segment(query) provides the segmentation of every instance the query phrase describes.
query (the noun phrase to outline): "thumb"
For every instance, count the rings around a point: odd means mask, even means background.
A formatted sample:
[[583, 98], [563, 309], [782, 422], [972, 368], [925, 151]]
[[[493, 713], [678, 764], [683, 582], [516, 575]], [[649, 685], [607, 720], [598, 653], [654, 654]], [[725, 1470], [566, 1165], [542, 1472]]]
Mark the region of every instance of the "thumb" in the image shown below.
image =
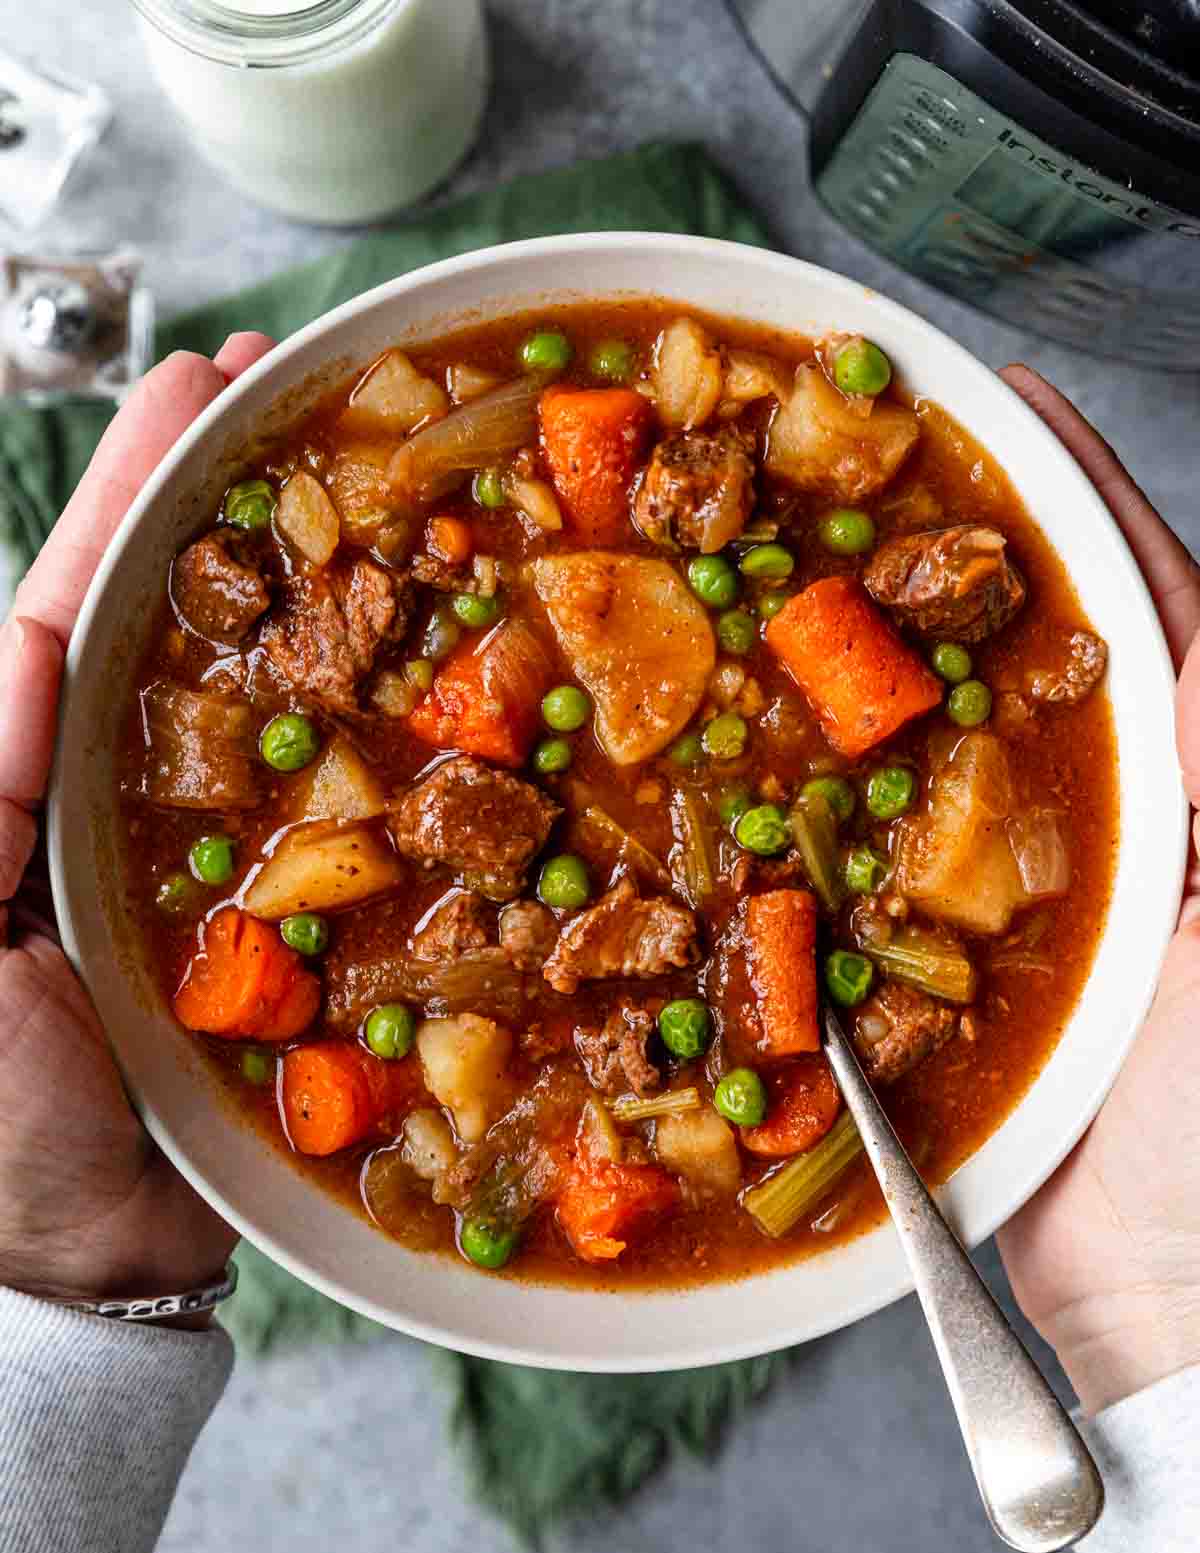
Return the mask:
[[1200, 809], [1200, 636], [1197, 636], [1190, 647], [1181, 670], [1176, 699], [1176, 743], [1187, 797], [1193, 808]]
[[27, 810], [41, 802], [45, 794], [54, 747], [64, 650], [60, 641], [42, 621], [12, 615], [0, 632], [0, 802]]

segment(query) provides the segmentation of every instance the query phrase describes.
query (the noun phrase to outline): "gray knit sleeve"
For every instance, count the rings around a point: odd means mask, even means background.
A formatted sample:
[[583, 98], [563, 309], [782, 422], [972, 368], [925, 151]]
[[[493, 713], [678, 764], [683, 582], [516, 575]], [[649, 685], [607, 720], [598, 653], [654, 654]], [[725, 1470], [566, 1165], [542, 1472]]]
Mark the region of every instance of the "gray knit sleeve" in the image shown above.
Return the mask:
[[79, 1314], [0, 1287], [0, 1553], [149, 1553], [154, 1548], [179, 1478], [196, 1437], [222, 1393], [232, 1366], [232, 1343], [220, 1328], [196, 1332], [130, 1324]]
[[1077, 1545], [1081, 1553], [1195, 1553], [1200, 1543], [1200, 1452], [1196, 1425], [1200, 1414], [1200, 1366], [1193, 1366], [1165, 1379], [1079, 1423], [1105, 1481], [1106, 1507], [1096, 1530]]

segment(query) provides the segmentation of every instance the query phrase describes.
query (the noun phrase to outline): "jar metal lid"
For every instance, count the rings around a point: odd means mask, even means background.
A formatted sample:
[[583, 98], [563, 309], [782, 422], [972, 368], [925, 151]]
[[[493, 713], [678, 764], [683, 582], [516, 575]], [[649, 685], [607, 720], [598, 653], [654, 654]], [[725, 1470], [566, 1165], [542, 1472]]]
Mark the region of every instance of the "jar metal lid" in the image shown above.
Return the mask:
[[252, 14], [221, 0], [131, 0], [142, 16], [169, 39], [192, 52], [219, 63], [251, 68], [275, 68], [306, 63], [358, 42], [390, 15], [408, 7], [413, 0], [318, 0], [276, 16]]

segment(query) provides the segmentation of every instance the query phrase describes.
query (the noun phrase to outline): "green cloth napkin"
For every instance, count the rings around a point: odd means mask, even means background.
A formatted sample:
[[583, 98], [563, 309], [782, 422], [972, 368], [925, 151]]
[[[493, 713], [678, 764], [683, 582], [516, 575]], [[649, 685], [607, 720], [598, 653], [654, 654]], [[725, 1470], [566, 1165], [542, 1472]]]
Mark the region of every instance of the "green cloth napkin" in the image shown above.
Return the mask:
[[[663, 1376], [604, 1377], [540, 1371], [447, 1354], [437, 1360], [454, 1390], [453, 1432], [464, 1447], [479, 1500], [533, 1542], [554, 1520], [630, 1495], [673, 1444], [698, 1452], [712, 1447], [725, 1423], [766, 1387], [782, 1356]], [[555, 233], [602, 229], [680, 231], [765, 245], [765, 232], [699, 147], [651, 144], [635, 152], [527, 178], [435, 209], [350, 244], [338, 253], [168, 321], [157, 333], [158, 354], [181, 348], [212, 354], [236, 330], [257, 329], [282, 338], [336, 305], [383, 281], [432, 261], [499, 242]], [[9, 548], [17, 575], [31, 562], [77, 482], [112, 412], [96, 403], [74, 402], [52, 408], [0, 405], [0, 542]], [[258, 1353], [283, 1345], [382, 1336], [382, 1330], [300, 1284], [247, 1243], [237, 1252], [242, 1283], [224, 1318], [241, 1350]]]

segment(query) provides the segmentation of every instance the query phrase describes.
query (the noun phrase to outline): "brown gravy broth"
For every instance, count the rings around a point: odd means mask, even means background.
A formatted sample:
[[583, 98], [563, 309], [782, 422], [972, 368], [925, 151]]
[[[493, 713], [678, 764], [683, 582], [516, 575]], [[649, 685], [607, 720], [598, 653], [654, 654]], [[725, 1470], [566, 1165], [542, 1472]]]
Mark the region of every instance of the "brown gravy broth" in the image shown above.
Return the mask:
[[[1028, 727], [1006, 736], [1021, 794], [1066, 813], [1073, 880], [1067, 897], [1030, 909], [999, 939], [967, 939], [980, 978], [975, 1039], [956, 1038], [881, 1094], [889, 1114], [930, 1182], [941, 1183], [988, 1138], [1026, 1092], [1057, 1043], [1088, 975], [1107, 910], [1118, 841], [1116, 753], [1108, 696], [1102, 687], [1078, 706], [1042, 708]], [[881, 541], [894, 532], [979, 520], [1002, 531], [1028, 583], [1028, 600], [1012, 624], [972, 650], [974, 673], [997, 691], [1016, 686], [1053, 641], [1087, 624], [1065, 568], [991, 457], [938, 404], [920, 399], [921, 443], [893, 483], [865, 503]], [[609, 1288], [671, 1285], [744, 1276], [816, 1252], [869, 1230], [884, 1214], [878, 1192], [861, 1158], [808, 1217], [780, 1241], [768, 1240], [736, 1204], [680, 1211], [602, 1268], [575, 1258], [549, 1211], [535, 1216], [511, 1275]], [[768, 771], [792, 793], [817, 769], [830, 766], [830, 750], [793, 683], [760, 643], [742, 663], [764, 690], [771, 732], [730, 767], [693, 779], [660, 758], [643, 767], [615, 769], [587, 733], [575, 739], [575, 762], [565, 775], [540, 779], [555, 798], [588, 792], [661, 859], [676, 845], [666, 800], [672, 784], [695, 780], [714, 789], [736, 778], [752, 786]], [[219, 817], [150, 807], [128, 791], [143, 753], [135, 695], [128, 710], [124, 811], [130, 847], [125, 897], [165, 997], [173, 995], [195, 943], [196, 919], [165, 916], [153, 904], [158, 880], [183, 865], [192, 842], [218, 825], [238, 842], [238, 872], [210, 897], [228, 898], [281, 822], [275, 806], [296, 778], [274, 777], [261, 811]], [[591, 343], [616, 336], [632, 342], [644, 362], [659, 331], [682, 310], [666, 301], [572, 306], [481, 325], [409, 352], [416, 367], [441, 381], [448, 366], [466, 361], [511, 377], [519, 344], [533, 327], [560, 327], [575, 345], [567, 380], [590, 381], [581, 368]], [[198, 1035], [229, 1105], [319, 1188], [361, 1213], [360, 1172], [379, 1137], [323, 1160], [292, 1155], [279, 1124], [273, 1087], [249, 1084], [240, 1071], [241, 1043]], [[333, 955], [349, 960], [386, 944], [396, 948], [451, 884], [450, 875], [411, 868], [403, 893], [333, 916]], [[652, 983], [586, 982], [569, 998], [541, 986], [530, 1019], [593, 1022], [624, 1000], [704, 994], [704, 967]], [[816, 521], [831, 503], [798, 493], [778, 500], [767, 490], [757, 510], [785, 519], [779, 536], [797, 556], [793, 590], [830, 573], [862, 570], [862, 559], [830, 556], [816, 538]], [[179, 627], [166, 604], [135, 690], [165, 676], [195, 688], [212, 684], [216, 650]], [[348, 390], [340, 390], [278, 442], [245, 479], [300, 466], [320, 469], [337, 445]], [[571, 544], [563, 535], [530, 541], [510, 512], [491, 513], [473, 502], [469, 485], [435, 506], [468, 522], [481, 551], [515, 563]], [[377, 716], [359, 738], [389, 790], [410, 782], [437, 754], [396, 723]], [[695, 314], [723, 344], [747, 346], [795, 363], [813, 359], [809, 340]], [[834, 770], [860, 774], [886, 753], [928, 767], [928, 741], [952, 729], [943, 712], [935, 710], [857, 763], [833, 762]], [[449, 1210], [416, 1201], [397, 1238], [423, 1249], [454, 1251], [454, 1220]], [[736, 845], [724, 838], [722, 885], [703, 913], [702, 942], [710, 951], [736, 905], [728, 877]], [[587, 855], [598, 895], [612, 873], [612, 857], [594, 853], [562, 820], [548, 850], [571, 848]], [[537, 599], [518, 585], [507, 596], [508, 611], [527, 617], [569, 679]], [[255, 673], [254, 707], [263, 719], [301, 701]], [[721, 1032], [706, 1058], [690, 1065], [683, 1080], [710, 1087], [725, 1060]], [[630, 526], [628, 550], [661, 555]], [[745, 1154], [747, 1183], [772, 1167]], [[408, 640], [416, 641], [431, 610], [423, 603]], [[664, 801], [646, 802], [646, 783], [657, 784]], [[760, 427], [766, 416], [752, 408], [745, 420]]]

